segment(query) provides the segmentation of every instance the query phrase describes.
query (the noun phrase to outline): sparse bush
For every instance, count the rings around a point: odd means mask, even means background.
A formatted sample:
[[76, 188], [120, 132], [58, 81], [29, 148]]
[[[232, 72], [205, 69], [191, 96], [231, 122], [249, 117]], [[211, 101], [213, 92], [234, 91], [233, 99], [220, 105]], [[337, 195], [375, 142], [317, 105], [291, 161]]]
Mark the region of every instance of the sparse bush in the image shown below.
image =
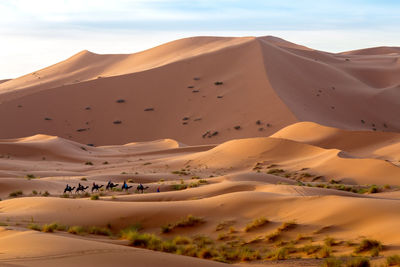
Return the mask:
[[382, 244], [379, 241], [371, 239], [363, 239], [359, 245], [355, 248], [354, 252], [357, 253], [368, 251], [370, 251], [373, 249], [377, 249], [379, 252], [382, 248]]
[[42, 227], [40, 225], [36, 224], [29, 224], [28, 227], [29, 229], [37, 231], [42, 231]]
[[321, 250], [322, 247], [319, 245], [313, 245], [309, 244], [311, 245], [306, 245], [301, 248], [302, 251], [308, 255], [314, 254]]
[[98, 194], [95, 194], [91, 196], [90, 199], [93, 200], [99, 200], [100, 198]]
[[81, 226], [72, 226], [68, 228], [68, 233], [79, 235], [83, 235], [85, 233], [85, 229]]
[[93, 226], [88, 228], [88, 233], [91, 234], [97, 235], [112, 236], [112, 233], [110, 229], [103, 227], [102, 227]]
[[248, 232], [255, 229], [260, 227], [263, 226], [269, 222], [265, 217], [261, 217], [252, 221], [251, 223], [247, 224], [244, 230], [246, 232]]
[[183, 190], [187, 188], [187, 185], [185, 184], [173, 184], [172, 187], [173, 190]]
[[36, 177], [36, 176], [32, 174], [28, 174], [27, 173], [26, 178], [31, 179], [37, 178]]
[[91, 161], [87, 161], [86, 163], [85, 161], [85, 165], [94, 165]]
[[320, 256], [321, 258], [325, 258], [330, 257], [332, 251], [330, 247], [328, 246], [323, 246], [320, 251]]
[[22, 194], [24, 193], [20, 190], [16, 190], [18, 191], [11, 192], [9, 195], [9, 197], [16, 197], [24, 195]]
[[341, 260], [337, 258], [328, 258], [326, 259], [325, 259], [322, 265], [322, 267], [341, 267], [342, 265], [342, 260]]
[[[84, 177], [79, 180], [83, 181], [87, 181], [87, 179], [88, 178]], [[88, 163], [88, 165], [89, 165], [89, 164]]]
[[378, 187], [376, 185], [372, 185], [368, 190], [368, 193], [372, 193], [370, 194], [374, 193], [378, 193], [380, 191]]
[[274, 242], [278, 240], [280, 237], [280, 233], [279, 231], [275, 231], [275, 232], [269, 234], [265, 237], [266, 239], [266, 241], [270, 242]]
[[294, 221], [287, 221], [289, 222], [284, 222], [278, 229], [278, 231], [287, 231], [292, 229], [296, 227], [297, 225], [298, 224]]
[[346, 267], [370, 267], [370, 263], [369, 259], [361, 257], [355, 257], [357, 258], [352, 258], [348, 260], [345, 264]]
[[33, 195], [37, 195], [39, 193], [35, 190], [33, 190], [32, 193]]
[[44, 232], [51, 233], [55, 231], [56, 230], [65, 230], [65, 226], [60, 225], [57, 223], [53, 223], [49, 224], [46, 224], [42, 226], [42, 231]]
[[284, 173], [284, 170], [282, 169], [271, 169], [266, 173], [271, 174], [277, 174]]
[[390, 255], [392, 256], [388, 256], [386, 260], [388, 266], [400, 266], [400, 255]]
[[42, 194], [42, 196], [46, 197], [50, 195], [50, 194], [47, 190]]

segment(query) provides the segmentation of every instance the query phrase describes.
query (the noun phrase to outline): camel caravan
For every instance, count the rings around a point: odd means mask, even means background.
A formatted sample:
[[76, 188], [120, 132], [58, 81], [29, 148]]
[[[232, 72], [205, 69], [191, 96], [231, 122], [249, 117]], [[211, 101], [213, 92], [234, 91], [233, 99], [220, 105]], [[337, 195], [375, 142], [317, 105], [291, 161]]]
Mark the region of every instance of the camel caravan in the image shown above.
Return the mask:
[[[77, 188], [76, 186], [72, 187], [71, 186], [67, 184], [64, 190], [64, 194], [69, 193], [73, 193], [74, 189], [75, 190], [75, 194], [80, 192], [85, 193], [89, 186], [84, 186], [79, 183]], [[119, 186], [118, 182], [117, 185], [110, 181], [109, 180], [105, 188], [106, 191], [113, 191], [113, 189], [118, 187]], [[104, 185], [100, 185], [93, 182], [93, 184], [91, 190], [92, 193], [96, 191], [98, 192], [100, 189], [104, 187]], [[141, 183], [137, 186], [136, 190], [141, 193], [144, 193], [145, 190], [149, 188], [148, 186], [144, 187]], [[121, 191], [127, 191], [134, 186], [130, 186], [124, 181], [123, 185], [122, 183]]]

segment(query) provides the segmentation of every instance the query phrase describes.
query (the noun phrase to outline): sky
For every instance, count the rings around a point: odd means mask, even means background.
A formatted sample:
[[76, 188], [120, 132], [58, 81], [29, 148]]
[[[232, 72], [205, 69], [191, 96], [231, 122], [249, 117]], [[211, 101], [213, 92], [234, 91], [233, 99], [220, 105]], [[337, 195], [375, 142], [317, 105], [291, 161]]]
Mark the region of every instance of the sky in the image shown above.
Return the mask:
[[338, 52], [376, 46], [400, 46], [400, 0], [246, 0], [78, 0], [0, 0], [0, 79], [15, 78], [61, 61], [85, 49], [97, 53], [134, 53], [163, 43], [181, 38], [195, 36], [259, 36], [272, 35], [319, 50]]

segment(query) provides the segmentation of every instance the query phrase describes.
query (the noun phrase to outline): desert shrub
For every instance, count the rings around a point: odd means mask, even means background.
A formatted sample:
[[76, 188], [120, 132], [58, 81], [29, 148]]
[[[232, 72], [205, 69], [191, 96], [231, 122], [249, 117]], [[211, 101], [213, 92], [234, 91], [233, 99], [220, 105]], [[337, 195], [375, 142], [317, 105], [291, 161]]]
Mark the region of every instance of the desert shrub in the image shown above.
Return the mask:
[[266, 241], [270, 242], [274, 242], [278, 240], [280, 237], [280, 232], [278, 231], [276, 231], [274, 232], [270, 234], [269, 234], [265, 237]]
[[221, 81], [217, 81], [213, 83], [218, 86], [218, 85], [222, 85], [224, 83]]
[[85, 233], [85, 229], [81, 226], [72, 226], [68, 228], [68, 233], [79, 235], [81, 235]]
[[322, 247], [319, 245], [313, 245], [309, 244], [311, 245], [306, 245], [301, 248], [302, 251], [308, 255], [314, 254], [321, 250]]
[[371, 239], [363, 239], [359, 245], [355, 248], [354, 252], [357, 253], [368, 251], [370, 251], [373, 249], [377, 249], [379, 252], [382, 248], [382, 244], [379, 241]]
[[100, 198], [98, 194], [93, 194], [95, 195], [91, 195], [90, 199], [93, 200], [99, 200]]
[[23, 192], [20, 190], [16, 190], [18, 191], [11, 192], [9, 195], [9, 197], [17, 197], [23, 195]]
[[189, 256], [194, 257], [198, 256], [197, 255], [198, 246], [191, 244], [187, 244], [189, 245], [183, 245], [179, 246], [176, 252], [176, 254]]
[[35, 190], [33, 190], [32, 193], [33, 195], [37, 195], [39, 193]]
[[341, 267], [342, 265], [342, 260], [341, 260], [337, 258], [328, 258], [326, 259], [325, 259], [322, 265], [322, 267]]
[[284, 260], [288, 258], [288, 252], [286, 247], [282, 247], [270, 252], [266, 254], [267, 259], [276, 260]]
[[210, 248], [204, 248], [199, 251], [198, 250], [197, 257], [205, 259], [210, 259], [215, 255], [214, 251]]
[[201, 248], [210, 245], [214, 244], [214, 241], [210, 238], [206, 236], [200, 235], [197, 236], [193, 238], [193, 242], [199, 247]]
[[373, 185], [368, 189], [368, 193], [378, 193], [379, 192], [379, 188], [375, 185]]
[[108, 161], [105, 161], [101, 164], [105, 165], [109, 164]]
[[90, 161], [88, 161], [84, 163], [86, 164], [84, 165], [92, 165], [94, 164]]
[[188, 187], [190, 188], [194, 188], [199, 186], [199, 183], [197, 182], [193, 182], [189, 184]]
[[68, 198], [71, 196], [67, 193], [64, 193], [59, 197], [64, 198]]
[[89, 234], [100, 235], [108, 236], [112, 236], [112, 233], [110, 229], [103, 227], [91, 226], [93, 227], [89, 227], [87, 231]]
[[345, 264], [346, 267], [370, 267], [370, 263], [369, 259], [361, 257], [355, 257], [357, 258], [352, 258], [348, 260]]
[[208, 181], [204, 179], [200, 179], [198, 182], [201, 184], [208, 184]]
[[337, 245], [337, 243], [334, 238], [330, 237], [325, 237], [324, 242], [325, 245], [328, 246], [333, 246]]
[[161, 246], [161, 251], [169, 253], [176, 253], [178, 246], [170, 240], [166, 240], [168, 241], [162, 241]]
[[88, 178], [84, 177], [79, 180], [83, 181], [87, 181], [87, 179]]
[[260, 227], [263, 226], [269, 222], [265, 217], [259, 217], [261, 218], [254, 219], [251, 223], [247, 224], [245, 228], [244, 229], [245, 232], [248, 232], [255, 229]]
[[167, 225], [162, 225], [161, 228], [161, 233], [168, 233], [168, 232], [172, 231], [173, 227], [173, 225], [169, 224], [165, 224]]
[[[130, 232], [137, 232], [143, 228], [141, 224], [140, 223], [137, 223], [133, 224], [125, 228], [120, 231], [120, 237], [126, 239], [127, 234]], [[110, 228], [112, 227], [107, 227]]]
[[29, 224], [28, 227], [29, 229], [37, 231], [42, 231], [42, 227], [40, 225], [36, 224]]
[[230, 226], [234, 224], [235, 221], [231, 221], [233, 220], [229, 221], [225, 221], [218, 223], [218, 225], [216, 227], [216, 231], [224, 230], [225, 229]]
[[42, 194], [42, 196], [46, 197], [50, 195], [50, 194], [47, 190]]
[[173, 240], [171, 241], [176, 245], [185, 245], [192, 244], [193, 240], [189, 238], [184, 236], [175, 236]]
[[386, 260], [388, 266], [396, 266], [396, 265], [400, 266], [400, 255], [390, 255], [392, 256], [388, 256]]
[[181, 170], [174, 171], [170, 172], [173, 174], [184, 175], [188, 175], [191, 174], [184, 169]]
[[147, 248], [155, 250], [161, 250], [161, 248], [162, 240], [153, 234], [144, 233], [140, 233], [133, 231], [132, 231], [127, 234], [126, 239], [129, 240], [132, 246], [141, 247]]
[[271, 174], [277, 174], [284, 173], [284, 170], [282, 169], [271, 169], [266, 173]]
[[183, 190], [187, 188], [187, 185], [185, 184], [173, 184], [172, 187], [173, 190]]
[[391, 186], [388, 184], [386, 184], [382, 187], [385, 189], [391, 189]]
[[284, 222], [278, 229], [278, 231], [287, 231], [292, 229], [296, 227], [297, 225], [298, 224], [294, 221], [287, 221], [289, 222]]
[[50, 224], [46, 224], [42, 226], [42, 231], [44, 232], [51, 233], [58, 229], [58, 224], [56, 223], [52, 223]]
[[134, 183], [133, 179], [129, 179], [128, 178], [127, 183]]
[[34, 176], [36, 175], [31, 174], [27, 174], [26, 177], [26, 178], [31, 179], [37, 178]]
[[319, 253], [321, 258], [325, 258], [330, 257], [332, 251], [330, 247], [328, 246], [323, 246], [320, 251], [320, 253]]

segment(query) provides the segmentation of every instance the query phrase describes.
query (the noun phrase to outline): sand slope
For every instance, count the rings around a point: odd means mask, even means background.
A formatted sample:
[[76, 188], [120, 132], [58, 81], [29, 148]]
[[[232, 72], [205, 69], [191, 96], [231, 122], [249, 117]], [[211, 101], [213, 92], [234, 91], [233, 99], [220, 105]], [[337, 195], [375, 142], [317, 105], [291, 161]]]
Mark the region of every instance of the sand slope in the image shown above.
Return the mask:
[[[11, 138], [29, 136], [40, 133], [59, 136], [87, 144], [103, 145], [128, 143], [132, 140], [149, 141], [164, 138], [171, 138], [187, 144], [215, 144], [235, 138], [266, 136], [292, 123], [305, 120], [347, 129], [388, 131], [397, 132], [400, 127], [397, 117], [400, 77], [399, 55], [394, 53], [387, 54], [385, 49], [368, 50], [360, 54], [334, 54], [310, 49], [275, 37], [243, 38], [195, 37], [179, 40], [135, 54], [117, 55], [100, 55], [87, 51], [83, 51], [64, 61], [34, 73], [0, 84], [0, 123], [7, 126], [0, 129], [0, 138]], [[214, 82], [224, 82], [218, 86]], [[116, 103], [122, 99], [125, 103]]]
[[[398, 253], [400, 244], [399, 217], [400, 200], [398, 192], [400, 168], [390, 160], [399, 142], [398, 133], [347, 131], [306, 122], [288, 126], [270, 137], [239, 139], [216, 145], [187, 146], [171, 139], [165, 139], [148, 142], [133, 142], [123, 145], [92, 147], [58, 137], [44, 135], [0, 140], [0, 146], [4, 153], [0, 159], [2, 170], [0, 181], [0, 224], [9, 230], [0, 230], [0, 266], [67, 266], [74, 264], [109, 266], [110, 261], [121, 266], [130, 266], [134, 261], [137, 266], [188, 266], [222, 266], [214, 262], [127, 247], [127, 242], [116, 237], [110, 238], [91, 235], [76, 236], [65, 232], [41, 233], [25, 230], [31, 223], [42, 225], [56, 222], [66, 226], [107, 227], [116, 234], [121, 229], [139, 223], [143, 226], [142, 232], [154, 233], [168, 240], [177, 235], [195, 236], [204, 235], [217, 240], [224, 231], [217, 231], [216, 227], [225, 221], [235, 228], [234, 233], [244, 242], [271, 233], [284, 222], [296, 221], [297, 226], [283, 235], [285, 241], [293, 240], [299, 235], [312, 236], [314, 244], [321, 244], [327, 235], [342, 241], [358, 242], [363, 238], [379, 239], [385, 246], [384, 255]], [[205, 224], [179, 229], [167, 234], [161, 234], [161, 226], [178, 221], [189, 214], [204, 218]], [[92, 182], [103, 185], [110, 180], [120, 185], [126, 180], [131, 187], [128, 192], [114, 191], [100, 191], [100, 200], [90, 200]], [[243, 230], [247, 223], [263, 215], [270, 221], [265, 227], [249, 232]], [[285, 262], [283, 266], [319, 266], [322, 260], [295, 259]], [[89, 194], [77, 193], [62, 195], [67, 182], [70, 186], [87, 185]], [[378, 184], [381, 194], [351, 192], [352, 188], [369, 188], [368, 184]], [[332, 185], [332, 179], [351, 189], [346, 191], [316, 185]], [[342, 245], [334, 249], [335, 253], [350, 254], [353, 248]], [[149, 187], [140, 195], [135, 189], [140, 182]], [[273, 262], [258, 261], [259, 265], [280, 266]], [[15, 198], [9, 194], [21, 190], [23, 194]], [[177, 190], [176, 185], [186, 185], [187, 189]], [[270, 249], [271, 243], [260, 243]]]

